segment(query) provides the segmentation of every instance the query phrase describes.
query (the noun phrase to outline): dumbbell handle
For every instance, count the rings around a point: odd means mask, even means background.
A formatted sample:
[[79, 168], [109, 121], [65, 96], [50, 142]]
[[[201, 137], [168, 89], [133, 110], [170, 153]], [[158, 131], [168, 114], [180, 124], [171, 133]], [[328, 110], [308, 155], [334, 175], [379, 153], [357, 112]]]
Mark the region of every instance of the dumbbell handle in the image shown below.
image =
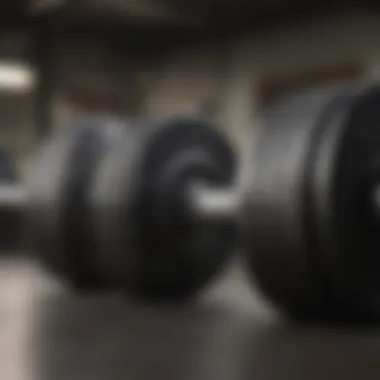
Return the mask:
[[[190, 185], [188, 191], [187, 202], [193, 214], [202, 219], [211, 220], [222, 220], [226, 219], [231, 220], [235, 219], [238, 215], [241, 203], [241, 194], [232, 188], [217, 188], [201, 183], [195, 183]], [[0, 210], [8, 209], [14, 209], [18, 210], [24, 208], [28, 201], [25, 189], [20, 184], [12, 184], [4, 183], [0, 185]], [[378, 215], [380, 215], [380, 185], [373, 187], [373, 202], [374, 206], [378, 211]]]
[[[190, 186], [188, 194], [188, 202], [193, 212], [199, 217], [205, 219], [233, 219], [236, 215], [238, 211], [240, 203], [240, 198], [237, 193], [237, 192], [229, 188], [214, 188], [203, 184], [197, 183]], [[0, 186], [0, 210], [9, 209], [21, 209], [25, 207], [28, 201], [25, 189], [20, 184], [14, 184], [2, 183]]]
[[[200, 183], [189, 185], [188, 199], [188, 203], [193, 214], [200, 218], [208, 220], [223, 220], [227, 219], [232, 220], [238, 218], [240, 210], [242, 197], [240, 193], [232, 188], [216, 188]], [[379, 185], [374, 186], [371, 193], [372, 201], [372, 207], [378, 217], [380, 218], [380, 183]]]
[[200, 218], [208, 220], [234, 220], [238, 215], [240, 209], [241, 197], [239, 193], [234, 188], [218, 188], [212, 187], [206, 184], [198, 183], [189, 185], [188, 196], [188, 204], [193, 214]]
[[0, 210], [7, 209], [22, 209], [26, 205], [27, 201], [27, 197], [25, 189], [19, 184], [14, 184], [2, 183], [0, 186]]

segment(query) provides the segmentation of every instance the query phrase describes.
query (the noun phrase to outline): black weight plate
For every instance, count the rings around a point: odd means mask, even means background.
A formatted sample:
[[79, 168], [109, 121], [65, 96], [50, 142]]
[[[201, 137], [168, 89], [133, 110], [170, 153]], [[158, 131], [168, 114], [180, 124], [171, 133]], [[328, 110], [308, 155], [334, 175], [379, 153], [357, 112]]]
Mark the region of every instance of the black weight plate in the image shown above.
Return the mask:
[[380, 87], [365, 87], [354, 90], [347, 100], [336, 112], [330, 123], [328, 131], [321, 140], [314, 164], [313, 174], [314, 204], [320, 242], [320, 254], [325, 266], [329, 280], [340, 303], [340, 309], [348, 315], [360, 320], [377, 320], [380, 316], [380, 281], [378, 270], [380, 262], [378, 257], [379, 243], [378, 235], [379, 223], [373, 203], [373, 188], [378, 181], [380, 172], [378, 164], [380, 155]]
[[109, 276], [125, 286], [131, 294], [146, 298], [180, 298], [192, 295], [213, 275], [224, 261], [231, 249], [233, 230], [230, 224], [223, 223], [212, 225], [195, 220], [187, 210], [185, 198], [186, 186], [190, 180], [203, 180], [224, 185], [231, 182], [235, 168], [235, 159], [232, 151], [223, 137], [205, 122], [183, 118], [177, 118], [142, 127], [138, 130], [130, 131], [127, 143], [128, 149], [115, 149], [104, 162], [103, 170], [100, 170], [93, 196], [93, 204], [98, 206], [98, 211], [92, 219], [99, 225], [95, 228], [104, 252], [108, 251], [108, 255], [99, 258], [102, 266], [108, 270]]
[[312, 155], [318, 144], [319, 135], [323, 132], [326, 122], [344, 97], [344, 89], [335, 87], [328, 89], [318, 89], [288, 95], [268, 109], [258, 127], [255, 127], [248, 157], [245, 161], [242, 172], [244, 192], [244, 202], [241, 221], [243, 234], [247, 249], [247, 261], [252, 272], [267, 295], [281, 307], [292, 315], [300, 318], [321, 317], [325, 313], [332, 313], [331, 289], [319, 259], [317, 250], [318, 237], [314, 227], [314, 216], [310, 206], [309, 176], [313, 159]]
[[34, 169], [28, 182], [29, 193], [31, 198], [30, 207], [30, 226], [33, 232], [34, 247], [44, 263], [54, 272], [77, 287], [85, 289], [104, 286], [92, 265], [92, 252], [96, 247], [92, 242], [93, 238], [88, 228], [89, 220], [87, 197], [93, 176], [102, 157], [119, 138], [123, 127], [117, 122], [102, 120], [90, 120], [81, 122], [67, 130], [57, 133], [46, 142], [36, 160]]

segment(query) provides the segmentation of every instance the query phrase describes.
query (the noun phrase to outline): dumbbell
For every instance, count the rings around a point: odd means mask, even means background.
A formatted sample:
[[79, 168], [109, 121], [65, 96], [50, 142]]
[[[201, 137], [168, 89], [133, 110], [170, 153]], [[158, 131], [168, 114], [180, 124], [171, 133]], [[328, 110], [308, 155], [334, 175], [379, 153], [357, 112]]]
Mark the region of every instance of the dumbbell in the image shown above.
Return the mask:
[[195, 223], [182, 202], [181, 193], [187, 177], [206, 180], [212, 184], [222, 184], [230, 181], [235, 169], [234, 153], [223, 136], [211, 126], [188, 119], [183, 122], [165, 121], [161, 126], [156, 123], [140, 122], [128, 123], [102, 119], [92, 119], [77, 124], [48, 138], [37, 154], [25, 187], [21, 185], [0, 185], [0, 208], [20, 212], [25, 215], [33, 249], [46, 267], [75, 288], [90, 290], [123, 287], [136, 295], [150, 297], [183, 298], [192, 294], [211, 277], [228, 256], [233, 241], [233, 225], [222, 220], [212, 226]]
[[[0, 207], [1, 215], [18, 215], [19, 224], [23, 225], [27, 235], [28, 247], [37, 252], [42, 262], [52, 271], [75, 287], [83, 289], [101, 288], [109, 285], [99, 280], [91, 269], [91, 255], [94, 248], [91, 233], [87, 228], [89, 216], [86, 199], [86, 195], [97, 166], [102, 157], [113, 145], [118, 143], [120, 137], [129, 125], [113, 120], [95, 118], [82, 121], [72, 125], [70, 129], [57, 132], [44, 141], [31, 165], [31, 170], [25, 183], [13, 184], [6, 182], [0, 183]], [[16, 240], [13, 245], [18, 246]]]
[[[76, 143], [49, 144], [33, 177], [31, 212], [44, 260], [52, 267], [75, 282], [117, 285], [142, 298], [183, 298], [192, 295], [214, 275], [231, 251], [238, 231], [250, 272], [268, 297], [293, 317], [320, 319], [378, 319], [377, 238], [379, 218], [378, 180], [380, 135], [380, 88], [373, 86], [311, 90], [284, 97], [267, 110], [254, 130], [238, 181], [234, 186], [236, 164], [234, 154], [225, 137], [205, 121], [188, 118], [174, 118], [154, 123], [149, 122], [134, 128], [117, 128], [123, 131], [101, 154], [93, 154], [93, 150], [82, 146], [88, 138], [74, 139]], [[73, 141], [66, 138], [56, 141]]]
[[377, 239], [379, 219], [379, 189], [378, 185], [380, 133], [380, 89], [372, 86], [349, 87], [345, 86], [306, 91], [286, 96], [274, 103], [263, 115], [255, 128], [236, 183], [233, 155], [224, 138], [204, 121], [181, 118], [163, 121], [143, 130], [130, 132], [124, 145], [129, 149], [111, 149], [100, 166], [90, 195], [95, 235], [103, 253], [107, 251], [109, 256], [96, 256], [97, 267], [138, 296], [152, 298], [172, 296], [181, 298], [193, 294], [213, 275], [231, 250], [236, 232], [252, 277], [269, 299], [291, 316], [300, 319], [378, 320], [377, 298], [380, 293], [380, 282], [377, 275]]

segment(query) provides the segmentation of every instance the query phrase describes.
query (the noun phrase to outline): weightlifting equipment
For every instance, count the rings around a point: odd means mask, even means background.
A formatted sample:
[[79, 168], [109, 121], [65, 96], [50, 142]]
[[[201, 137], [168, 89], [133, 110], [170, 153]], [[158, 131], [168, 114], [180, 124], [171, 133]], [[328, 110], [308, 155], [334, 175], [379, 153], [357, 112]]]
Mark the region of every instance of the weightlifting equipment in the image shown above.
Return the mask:
[[284, 310], [295, 318], [369, 320], [379, 318], [378, 296], [380, 292], [380, 281], [377, 275], [377, 239], [379, 208], [378, 195], [380, 128], [380, 90], [377, 86], [345, 87], [305, 91], [282, 98], [263, 115], [260, 127], [255, 128], [238, 185], [233, 187], [234, 167], [233, 154], [221, 136], [203, 121], [183, 118], [168, 120], [128, 136], [129, 150], [112, 149], [98, 170], [91, 198], [94, 227], [102, 252], [108, 249], [109, 255], [96, 258], [107, 275], [126, 287], [134, 294], [146, 297], [181, 297], [192, 294], [212, 276], [231, 250], [235, 226], [240, 232], [249, 267], [265, 293]]
[[33, 166], [25, 188], [20, 185], [8, 185], [3, 183], [0, 187], [0, 208], [24, 213], [27, 220], [28, 230], [32, 238], [32, 245], [42, 260], [51, 270], [77, 287], [85, 289], [102, 287], [108, 285], [100, 281], [92, 267], [91, 254], [96, 247], [92, 243], [91, 231], [87, 229], [89, 215], [87, 211], [86, 195], [91, 183], [92, 177], [99, 161], [102, 157], [119, 139], [124, 132], [124, 125], [115, 121], [107, 120], [88, 120], [79, 123], [68, 130], [56, 133], [43, 144]]
[[0, 204], [28, 205], [38, 250], [49, 267], [75, 284], [91, 288], [95, 284], [121, 286], [137, 296], [149, 298], [181, 298], [192, 295], [213, 276], [231, 251], [238, 230], [249, 268], [264, 291], [277, 305], [296, 318], [377, 320], [380, 316], [380, 280], [377, 275], [380, 196], [379, 178], [380, 168], [380, 87], [375, 86], [345, 87], [312, 90], [283, 97], [269, 108], [253, 131], [253, 136], [238, 181], [234, 184], [236, 164], [234, 154], [223, 135], [212, 125], [205, 121], [183, 117], [139, 124], [138, 128], [108, 127], [109, 123], [100, 121], [89, 127], [75, 128], [51, 140], [41, 152], [27, 197], [21, 190], [7, 195], [4, 187], [0, 188]]
[[249, 267], [266, 294], [295, 318], [320, 319], [378, 320], [380, 316], [380, 278], [378, 274], [379, 258], [379, 200], [378, 195], [380, 139], [380, 88], [376, 86], [362, 86], [357, 88], [337, 87], [330, 89], [308, 91], [283, 97], [266, 112], [261, 121], [262, 128], [256, 128], [250, 149], [251, 157], [247, 160], [243, 173], [245, 180], [241, 222]]
[[235, 168], [235, 162], [233, 152], [223, 137], [205, 122], [200, 123], [189, 119], [178, 122], [174, 120], [157, 125], [135, 123], [138, 128], [105, 120], [91, 120], [77, 125], [48, 139], [39, 152], [25, 190], [20, 186], [0, 186], [0, 209], [26, 210], [34, 248], [45, 265], [54, 272], [78, 288], [91, 289], [122, 285], [134, 290], [136, 294], [148, 296], [177, 297], [190, 295], [208, 280], [227, 256], [232, 244], [233, 226], [231, 222], [222, 220], [212, 224], [195, 222], [186, 203], [185, 184], [192, 179], [221, 185], [229, 182]]
[[[90, 208], [94, 213], [92, 220], [96, 237], [101, 248], [94, 258], [106, 277], [125, 287], [133, 295], [146, 298], [162, 298], [179, 299], [192, 295], [213, 276], [231, 251], [234, 240], [234, 221], [229, 217], [224, 219], [221, 214], [228, 213], [230, 199], [219, 199], [219, 205], [208, 204], [203, 214], [215, 214], [212, 221], [197, 214], [189, 200], [197, 190], [230, 186], [234, 177], [236, 164], [234, 154], [225, 137], [213, 126], [204, 121], [188, 118], [173, 118], [156, 123], [148, 123], [145, 127], [128, 131], [125, 143], [111, 150], [100, 166], [94, 183]], [[203, 201], [203, 194], [199, 199]]]

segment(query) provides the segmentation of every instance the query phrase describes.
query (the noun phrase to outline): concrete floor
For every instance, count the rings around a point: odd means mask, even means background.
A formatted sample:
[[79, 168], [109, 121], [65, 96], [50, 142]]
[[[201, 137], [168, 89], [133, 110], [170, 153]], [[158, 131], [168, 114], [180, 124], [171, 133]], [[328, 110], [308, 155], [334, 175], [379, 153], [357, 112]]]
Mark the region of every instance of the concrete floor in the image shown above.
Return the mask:
[[58, 284], [53, 284], [45, 272], [29, 259], [19, 257], [0, 259], [0, 380], [118, 380], [231, 380], [250, 379], [268, 380], [327, 379], [380, 379], [380, 329], [298, 327], [285, 322], [253, 292], [239, 262], [233, 262], [222, 276], [215, 280], [195, 305], [184, 307], [165, 306], [159, 307], [134, 305], [118, 296], [104, 296], [82, 297], [71, 295]]

